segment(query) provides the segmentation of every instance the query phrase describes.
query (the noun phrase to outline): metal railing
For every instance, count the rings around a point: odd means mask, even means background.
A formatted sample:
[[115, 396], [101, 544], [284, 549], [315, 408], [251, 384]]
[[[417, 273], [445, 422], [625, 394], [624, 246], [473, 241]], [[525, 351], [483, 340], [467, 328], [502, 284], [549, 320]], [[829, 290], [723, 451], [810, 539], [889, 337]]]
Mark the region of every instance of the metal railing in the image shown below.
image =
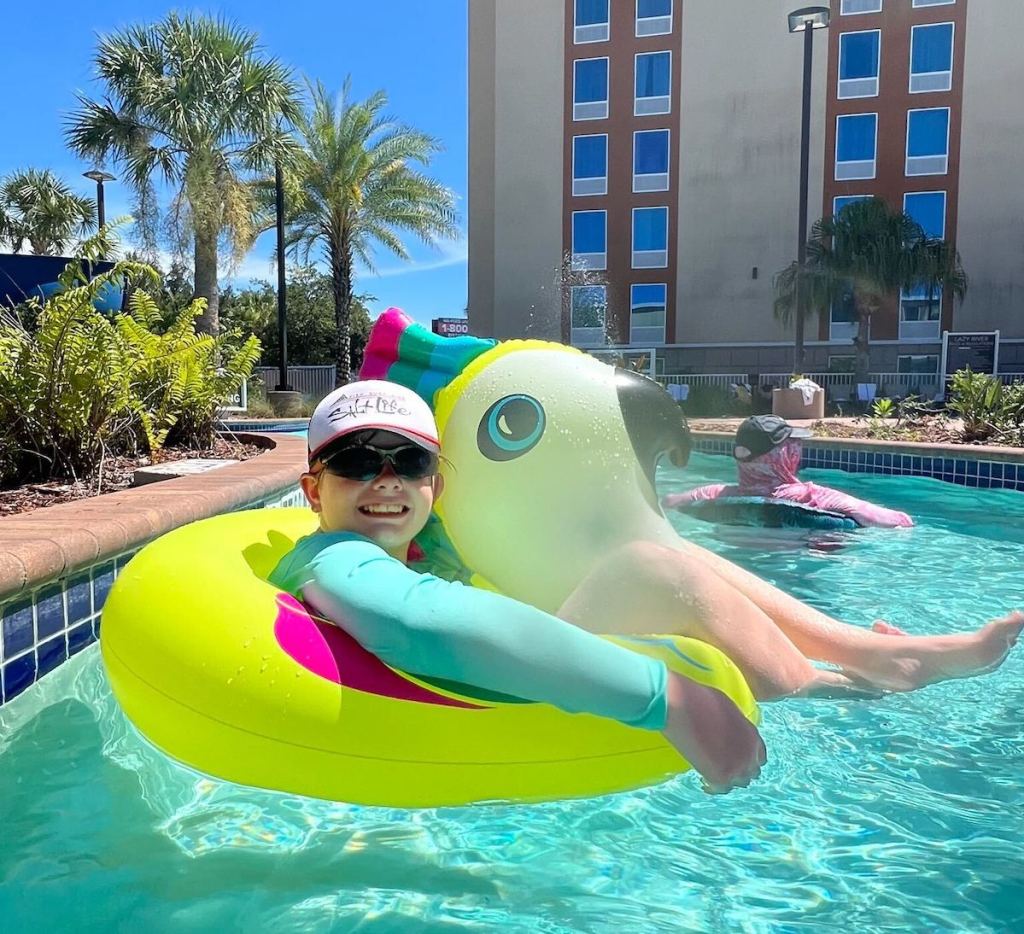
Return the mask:
[[[288, 381], [292, 388], [313, 401], [319, 401], [335, 388], [336, 370], [335, 365], [316, 365], [312, 366], [288, 366]], [[267, 390], [273, 391], [279, 382], [279, 367], [255, 367], [253, 375], [261, 379]]]

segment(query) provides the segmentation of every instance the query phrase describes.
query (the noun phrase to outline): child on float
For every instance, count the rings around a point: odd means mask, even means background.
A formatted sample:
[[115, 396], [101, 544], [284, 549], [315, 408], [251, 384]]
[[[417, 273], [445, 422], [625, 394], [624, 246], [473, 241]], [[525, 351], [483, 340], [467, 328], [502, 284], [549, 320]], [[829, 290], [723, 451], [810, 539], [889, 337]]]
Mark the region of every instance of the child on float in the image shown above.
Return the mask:
[[778, 416], [763, 415], [747, 418], [739, 425], [734, 439], [733, 454], [737, 467], [739, 481], [735, 484], [712, 484], [665, 496], [662, 500], [663, 507], [684, 510], [693, 503], [726, 497], [759, 496], [802, 505], [851, 518], [860, 526], [893, 528], [913, 526], [913, 521], [907, 513], [876, 505], [831, 488], [800, 480], [797, 474], [802, 456], [801, 439], [812, 435], [807, 429], [795, 428]]
[[444, 484], [438, 470], [439, 446], [436, 424], [428, 405], [413, 392], [395, 383], [363, 380], [334, 391], [317, 406], [309, 425], [309, 471], [301, 477], [301, 488], [321, 523], [318, 531], [301, 539], [272, 572], [270, 582], [294, 595], [337, 624], [388, 665], [423, 676], [448, 679], [551, 704], [569, 712], [585, 712], [661, 732], [704, 778], [706, 790], [722, 792], [750, 783], [765, 762], [765, 747], [756, 729], [725, 694], [668, 670], [663, 662], [629, 650], [539, 610], [503, 596], [417, 572], [406, 566], [415, 553], [414, 537], [422, 531]]

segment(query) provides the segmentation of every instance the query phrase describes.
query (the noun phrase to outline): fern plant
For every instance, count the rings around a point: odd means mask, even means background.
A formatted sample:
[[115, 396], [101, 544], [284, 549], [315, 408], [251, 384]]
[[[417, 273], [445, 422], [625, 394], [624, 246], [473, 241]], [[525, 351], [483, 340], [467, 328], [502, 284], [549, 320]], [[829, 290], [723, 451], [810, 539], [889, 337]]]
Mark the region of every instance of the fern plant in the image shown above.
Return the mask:
[[[214, 440], [217, 411], [251, 372], [261, 350], [257, 338], [231, 333], [216, 338], [196, 333], [195, 324], [205, 308], [202, 300], [193, 301], [161, 332], [161, 311], [144, 289], [159, 283], [153, 268], [133, 261], [120, 261], [110, 272], [90, 280], [86, 270], [97, 245], [86, 243], [83, 258], [70, 263], [60, 278], [62, 290], [44, 305], [34, 307], [38, 323], [30, 332], [17, 316], [0, 310], [0, 483], [48, 478], [81, 479], [95, 475], [107, 454], [156, 453], [165, 442], [193, 448], [208, 448]], [[114, 282], [133, 287], [128, 311], [111, 317], [95, 311], [94, 300]]]

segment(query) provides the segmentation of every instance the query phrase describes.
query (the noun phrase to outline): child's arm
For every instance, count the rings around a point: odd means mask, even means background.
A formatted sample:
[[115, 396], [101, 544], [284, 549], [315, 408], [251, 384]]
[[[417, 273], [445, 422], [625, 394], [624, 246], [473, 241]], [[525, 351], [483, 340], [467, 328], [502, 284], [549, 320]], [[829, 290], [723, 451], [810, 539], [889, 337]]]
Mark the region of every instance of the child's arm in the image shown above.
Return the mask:
[[663, 730], [667, 715], [667, 669], [662, 662], [631, 651], [516, 600], [414, 572], [369, 541], [347, 540], [323, 546], [304, 566], [296, 591], [322, 614], [339, 624], [367, 649], [393, 667], [426, 676], [449, 679], [553, 705], [571, 712], [586, 712], [648, 729]]

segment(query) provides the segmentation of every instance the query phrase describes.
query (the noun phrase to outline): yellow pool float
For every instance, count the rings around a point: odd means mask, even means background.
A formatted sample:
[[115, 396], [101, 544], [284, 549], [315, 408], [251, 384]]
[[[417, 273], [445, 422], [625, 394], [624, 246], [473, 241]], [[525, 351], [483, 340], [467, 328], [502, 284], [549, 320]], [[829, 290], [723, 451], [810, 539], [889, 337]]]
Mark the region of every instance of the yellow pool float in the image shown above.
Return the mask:
[[[103, 609], [101, 641], [103, 659], [116, 699], [140, 732], [167, 754], [202, 772], [241, 784], [351, 803], [400, 807], [456, 805], [487, 801], [536, 801], [597, 795], [654, 783], [689, 766], [657, 733], [449, 683], [432, 682], [386, 667], [335, 626], [312, 615], [298, 600], [268, 584], [266, 577], [295, 541], [315, 528], [315, 516], [306, 509], [249, 510], [212, 518], [177, 529], [143, 548], [120, 573]], [[659, 658], [677, 672], [726, 692], [752, 721], [757, 719], [757, 706], [739, 670], [716, 649], [691, 639], [661, 636], [617, 641]]]

